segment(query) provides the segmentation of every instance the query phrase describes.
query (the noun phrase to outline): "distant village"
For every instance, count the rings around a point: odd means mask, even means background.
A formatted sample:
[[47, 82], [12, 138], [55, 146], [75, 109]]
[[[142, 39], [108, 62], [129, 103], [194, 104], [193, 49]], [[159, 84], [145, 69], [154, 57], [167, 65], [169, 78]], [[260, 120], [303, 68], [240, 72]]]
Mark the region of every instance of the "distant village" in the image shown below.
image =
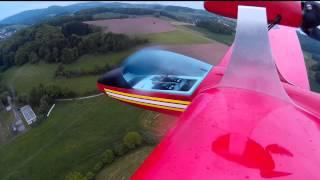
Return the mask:
[[5, 39], [9, 37], [17, 31], [18, 30], [13, 28], [7, 27], [3, 27], [5, 28], [0, 28], [0, 41]]

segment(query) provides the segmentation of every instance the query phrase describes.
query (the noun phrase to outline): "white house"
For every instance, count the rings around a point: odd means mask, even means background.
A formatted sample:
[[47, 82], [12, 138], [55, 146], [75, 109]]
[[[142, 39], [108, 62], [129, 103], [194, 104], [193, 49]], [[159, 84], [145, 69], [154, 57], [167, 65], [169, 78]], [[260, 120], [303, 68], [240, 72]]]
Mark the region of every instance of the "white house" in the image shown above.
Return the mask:
[[37, 117], [36, 116], [30, 105], [25, 105], [27, 106], [23, 106], [20, 110], [24, 117], [28, 125], [29, 125], [35, 122]]

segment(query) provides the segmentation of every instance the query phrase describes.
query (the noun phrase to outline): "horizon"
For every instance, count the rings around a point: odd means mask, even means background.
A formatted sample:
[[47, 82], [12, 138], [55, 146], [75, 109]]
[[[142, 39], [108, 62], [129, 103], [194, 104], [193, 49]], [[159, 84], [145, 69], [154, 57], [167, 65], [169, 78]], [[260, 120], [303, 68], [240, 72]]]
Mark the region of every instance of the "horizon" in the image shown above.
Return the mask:
[[105, 2], [103, 3], [112, 2], [126, 3], [135, 4], [153, 4], [168, 5], [172, 5], [184, 7], [187, 7], [195, 9], [204, 9], [203, 6], [203, 2], [201, 1], [21, 1], [17, 2], [7, 1], [3, 1], [5, 2], [0, 2], [0, 10], [1, 12], [0, 17], [0, 21], [8, 17], [15, 15], [24, 11], [47, 8], [51, 6], [66, 6], [70, 5], [75, 4], [90, 2]]

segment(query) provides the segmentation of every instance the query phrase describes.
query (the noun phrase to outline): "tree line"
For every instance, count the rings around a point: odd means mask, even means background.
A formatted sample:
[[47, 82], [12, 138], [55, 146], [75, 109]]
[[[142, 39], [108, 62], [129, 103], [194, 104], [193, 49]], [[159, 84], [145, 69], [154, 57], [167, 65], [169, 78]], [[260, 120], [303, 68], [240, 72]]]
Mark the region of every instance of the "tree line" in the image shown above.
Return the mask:
[[[146, 137], [146, 136], [138, 132], [134, 131], [131, 131], [126, 133], [123, 137], [121, 142], [118, 142], [111, 146], [113, 147], [105, 150], [101, 153], [100, 158], [95, 164], [95, 165], [86, 172], [82, 173], [78, 171], [72, 171], [68, 173], [65, 177], [65, 180], [91, 180], [95, 179], [95, 177], [104, 167], [104, 166], [112, 164], [117, 158], [121, 157], [130, 152], [143, 145], [154, 145], [158, 142], [151, 142], [149, 141], [150, 137]], [[151, 137], [155, 139], [154, 135]]]
[[59, 21], [55, 21], [50, 23], [44, 23], [23, 29], [12, 36], [7, 40], [0, 43], [0, 70], [4, 70], [12, 66], [18, 65], [22, 65], [26, 63], [37, 63], [41, 61], [49, 63], [61, 63], [66, 64], [71, 63], [77, 60], [79, 56], [89, 53], [106, 53], [108, 52], [124, 50], [136, 45], [148, 42], [146, 39], [130, 38], [127, 35], [110, 33], [104, 34], [100, 28], [93, 27], [81, 22], [76, 21], [66, 22], [61, 25]]
[[96, 66], [91, 70], [80, 69], [78, 70], [66, 70], [63, 64], [59, 64], [54, 74], [55, 78], [73, 78], [82, 76], [95, 75], [99, 75], [113, 69], [115, 67], [108, 64], [105, 65], [101, 67], [100, 66]]
[[230, 26], [226, 24], [224, 24], [220, 22], [217, 21], [219, 20], [210, 20], [206, 19], [208, 20], [199, 20], [194, 24], [199, 27], [204, 28], [212, 32], [217, 33], [229, 35], [232, 35], [235, 31], [235, 29]]

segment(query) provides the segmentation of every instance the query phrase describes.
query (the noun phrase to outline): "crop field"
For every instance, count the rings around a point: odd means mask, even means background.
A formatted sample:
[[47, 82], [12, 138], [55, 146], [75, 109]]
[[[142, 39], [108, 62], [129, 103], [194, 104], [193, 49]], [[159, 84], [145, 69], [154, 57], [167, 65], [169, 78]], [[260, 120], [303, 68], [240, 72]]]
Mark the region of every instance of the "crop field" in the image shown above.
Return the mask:
[[128, 34], [130, 35], [135, 34], [143, 34], [158, 33], [171, 31], [175, 30], [175, 27], [168, 22], [157, 18], [149, 17], [142, 17], [138, 18], [134, 18], [118, 19], [102, 20], [90, 21], [86, 21], [85, 23], [101, 27], [103, 28], [105, 32], [110, 32]]
[[200, 60], [206, 62], [210, 64], [217, 65], [228, 49], [228, 46], [225, 45], [217, 42], [211, 42], [213, 43], [199, 44], [176, 44], [166, 45], [154, 46], [156, 47], [167, 50], [175, 52], [189, 56]]
[[211, 40], [207, 38], [198, 34], [179, 28], [176, 29], [178, 30], [173, 31], [160, 33], [154, 34], [150, 34], [143, 36], [146, 37], [154, 44], [184, 44], [203, 43], [209, 43], [210, 41]]

